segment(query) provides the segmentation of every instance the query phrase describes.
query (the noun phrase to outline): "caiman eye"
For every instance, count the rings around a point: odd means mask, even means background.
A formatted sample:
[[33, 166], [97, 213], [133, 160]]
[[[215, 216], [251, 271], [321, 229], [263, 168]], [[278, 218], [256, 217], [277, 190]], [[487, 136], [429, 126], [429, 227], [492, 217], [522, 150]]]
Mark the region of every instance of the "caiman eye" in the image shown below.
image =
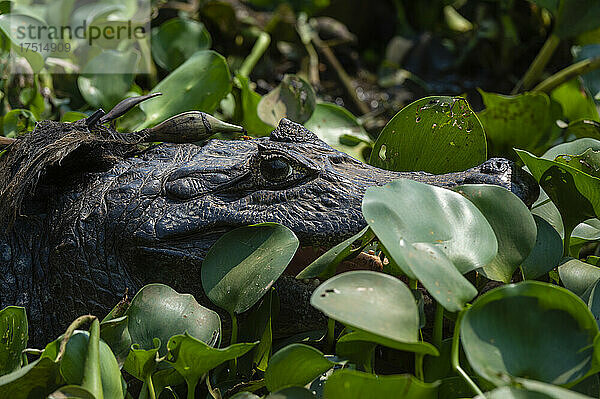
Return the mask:
[[290, 177], [292, 173], [292, 168], [289, 163], [286, 159], [280, 156], [276, 155], [271, 155], [260, 160], [259, 168], [260, 172], [264, 179], [268, 181], [274, 182], [278, 183], [283, 181]]

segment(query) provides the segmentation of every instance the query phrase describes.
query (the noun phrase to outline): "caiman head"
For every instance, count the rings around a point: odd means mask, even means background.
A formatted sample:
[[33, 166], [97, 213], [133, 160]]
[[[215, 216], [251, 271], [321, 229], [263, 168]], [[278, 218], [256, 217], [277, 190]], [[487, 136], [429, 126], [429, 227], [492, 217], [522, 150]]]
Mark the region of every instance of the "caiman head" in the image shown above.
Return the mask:
[[[263, 222], [279, 222], [294, 231], [304, 246], [329, 246], [355, 234], [367, 225], [361, 213], [361, 202], [367, 188], [401, 178], [407, 178], [445, 187], [471, 183], [486, 183], [500, 185], [512, 191], [530, 206], [537, 197], [539, 189], [533, 178], [507, 160], [493, 159], [466, 171], [437, 176], [421, 172], [392, 172], [372, 167], [332, 148], [299, 124], [283, 119], [269, 137], [245, 140], [210, 140], [200, 144], [161, 144], [141, 152], [129, 145], [115, 152], [109, 141], [96, 145], [93, 139], [85, 145], [74, 144], [72, 155], [56, 161], [36, 188], [36, 195], [24, 201], [14, 224], [13, 233], [0, 236], [0, 245], [14, 247], [12, 254], [0, 262], [0, 271], [9, 270], [6, 281], [10, 281], [10, 271], [20, 264], [32, 264], [24, 273], [32, 275], [27, 285], [34, 288], [0, 294], [0, 305], [14, 304], [26, 306], [39, 316], [37, 327], [57, 331], [82, 312], [103, 314], [118, 301], [127, 288], [134, 291], [149, 282], [164, 282], [181, 292], [190, 292], [202, 297], [199, 269], [208, 249], [223, 233], [240, 226]], [[78, 131], [80, 125], [48, 123], [57, 133], [56, 145], [66, 138], [64, 130]], [[29, 254], [29, 263], [19, 260], [17, 248]], [[5, 175], [18, 176], [19, 170], [5, 166]], [[32, 168], [29, 175], [40, 175], [40, 168]], [[43, 135], [34, 131], [31, 141]], [[46, 154], [56, 156], [53, 148]], [[26, 162], [29, 155], [25, 154], [20, 157]], [[40, 305], [29, 303], [33, 297]], [[29, 148], [39, 148], [34, 141]], [[86, 140], [91, 136], [78, 134]]]

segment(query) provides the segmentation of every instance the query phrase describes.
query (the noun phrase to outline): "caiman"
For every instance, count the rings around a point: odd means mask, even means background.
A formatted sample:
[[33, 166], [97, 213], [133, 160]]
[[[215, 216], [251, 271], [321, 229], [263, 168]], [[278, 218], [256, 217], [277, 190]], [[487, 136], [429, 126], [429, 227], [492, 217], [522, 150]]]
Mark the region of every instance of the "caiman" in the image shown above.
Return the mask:
[[[213, 308], [202, 292], [200, 267], [207, 250], [223, 233], [240, 226], [263, 222], [278, 222], [293, 230], [303, 246], [330, 246], [359, 232], [366, 224], [361, 212], [361, 200], [368, 187], [406, 178], [444, 187], [470, 183], [485, 183], [504, 186], [530, 206], [539, 194], [537, 183], [530, 176], [508, 160], [495, 158], [466, 171], [439, 175], [417, 172], [393, 172], [372, 167], [330, 147], [302, 125], [283, 119], [268, 137], [243, 140], [208, 140], [200, 144], [184, 143], [163, 143], [141, 149], [139, 142], [163, 139], [178, 129], [188, 130], [189, 124], [163, 123], [161, 138], [146, 131], [124, 135], [103, 124], [107, 118], [70, 123], [40, 122], [32, 132], [15, 141], [0, 158], [0, 220], [5, 226], [0, 236], [0, 309], [8, 305], [22, 306], [27, 309], [33, 343], [39, 345], [59, 334], [76, 316], [89, 313], [103, 316], [129, 291], [130, 296], [146, 283], [163, 282], [180, 292], [193, 293], [202, 304]], [[209, 129], [211, 119], [200, 113], [187, 113]], [[291, 309], [281, 309], [293, 316], [297, 304], [291, 301]]]

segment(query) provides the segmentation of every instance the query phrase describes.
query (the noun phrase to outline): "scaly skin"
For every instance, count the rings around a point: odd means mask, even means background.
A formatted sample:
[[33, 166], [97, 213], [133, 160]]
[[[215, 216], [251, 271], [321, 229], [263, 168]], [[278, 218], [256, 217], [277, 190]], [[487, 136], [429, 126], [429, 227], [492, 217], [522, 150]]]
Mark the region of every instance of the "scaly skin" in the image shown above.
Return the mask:
[[12, 229], [0, 235], [0, 306], [17, 305], [27, 307], [34, 344], [39, 345], [57, 335], [78, 315], [88, 313], [103, 315], [120, 300], [128, 288], [130, 296], [145, 283], [164, 282], [181, 292], [193, 293], [200, 302], [210, 306], [202, 291], [199, 271], [207, 249], [225, 232], [243, 225], [264, 222], [278, 222], [293, 230], [303, 245], [329, 246], [359, 232], [366, 224], [361, 212], [361, 202], [366, 189], [371, 186], [384, 184], [398, 178], [407, 178], [445, 187], [468, 183], [487, 183], [500, 185], [512, 190], [529, 205], [537, 198], [537, 186], [532, 178], [506, 160], [493, 159], [468, 171], [437, 176], [419, 172], [397, 173], [374, 168], [333, 149], [298, 124], [283, 120], [270, 137], [241, 141], [210, 140], [202, 145], [184, 144], [162, 144], [137, 155], [117, 160], [109, 169], [81, 173], [72, 183], [46, 192], [40, 190], [23, 208]]

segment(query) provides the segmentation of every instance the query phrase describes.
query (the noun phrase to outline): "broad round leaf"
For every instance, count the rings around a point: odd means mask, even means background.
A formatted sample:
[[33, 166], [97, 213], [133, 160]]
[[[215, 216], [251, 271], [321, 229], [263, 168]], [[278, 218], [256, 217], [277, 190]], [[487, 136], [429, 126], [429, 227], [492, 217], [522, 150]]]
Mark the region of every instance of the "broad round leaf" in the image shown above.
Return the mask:
[[20, 368], [22, 356], [22, 351], [27, 347], [28, 335], [28, 326], [25, 308], [13, 306], [8, 306], [0, 311], [0, 376], [11, 372]]
[[295, 386], [304, 386], [331, 368], [336, 364], [325, 358], [322, 352], [310, 346], [302, 344], [291, 344], [281, 349], [272, 356], [265, 372], [265, 382], [268, 389], [272, 392], [285, 388]]
[[598, 21], [600, 17], [600, 3], [594, 0], [561, 0], [556, 15], [556, 21], [553, 33], [560, 38], [564, 39], [573, 37], [598, 28]]
[[201, 272], [203, 288], [210, 300], [217, 305], [231, 313], [243, 313], [255, 304], [281, 275], [293, 257], [299, 245], [299, 241], [291, 230], [286, 227], [276, 223], [263, 223], [235, 229], [223, 235], [211, 248], [204, 259]]
[[558, 268], [560, 279], [563, 285], [572, 292], [581, 297], [583, 297], [587, 290], [595, 284], [600, 278], [600, 268], [576, 259], [566, 259]]
[[[308, 121], [304, 125], [307, 129], [312, 131], [322, 140], [337, 150], [344, 152], [359, 160], [363, 159], [363, 151], [368, 144], [372, 141], [366, 132], [358, 122], [355, 116], [351, 114], [348, 110], [335, 104], [327, 103], [319, 103]], [[349, 135], [357, 139], [355, 145], [351, 146], [343, 142], [344, 136]]]
[[328, 316], [351, 327], [402, 343], [418, 343], [419, 316], [417, 307], [413, 295], [405, 284], [397, 278], [382, 273], [370, 271], [351, 271], [336, 276], [324, 282], [312, 293], [311, 304]]
[[[485, 398], [488, 399], [571, 399], [591, 399], [590, 397], [555, 385], [547, 384], [537, 381], [518, 378], [516, 382], [520, 387], [501, 387], [486, 393]], [[484, 398], [478, 395], [475, 399], [482, 399]]]
[[301, 387], [288, 387], [290, 388], [285, 388], [276, 392], [271, 393], [267, 395], [265, 399], [315, 399], [316, 395], [308, 389]]
[[211, 39], [210, 35], [202, 23], [190, 19], [178, 18], [173, 18], [152, 29], [152, 38], [151, 42], [152, 52], [152, 56], [158, 65], [167, 70], [174, 70], [193, 55], [196, 51], [208, 49], [211, 45]]
[[486, 135], [491, 142], [495, 152], [509, 151], [514, 147], [535, 151], [539, 148], [543, 147], [548, 139], [548, 133], [555, 128], [555, 121], [560, 110], [560, 106], [552, 102], [545, 93], [538, 92], [526, 93], [513, 96], [508, 96], [492, 93], [487, 93], [480, 90], [485, 107], [478, 115], [485, 129]]
[[465, 314], [461, 326], [462, 346], [471, 366], [481, 376], [498, 385], [506, 385], [506, 376], [521, 377], [559, 385], [575, 383], [583, 378], [591, 369], [594, 356], [594, 340], [598, 334], [598, 327], [588, 308], [577, 296], [565, 289], [554, 285], [533, 281], [528, 281], [517, 284], [512, 284], [495, 289], [478, 298]]
[[146, 120], [139, 128], [150, 127], [174, 115], [191, 110], [196, 110], [211, 113], [216, 109], [220, 102], [231, 90], [230, 74], [225, 58], [216, 52], [209, 50], [204, 50], [198, 52], [172, 72], [156, 86], [152, 89], [151, 93], [161, 92], [165, 94], [147, 102], [141, 103], [140, 107], [146, 115]]
[[366, 220], [388, 251], [397, 246], [401, 238], [410, 243], [429, 243], [443, 251], [461, 273], [465, 273], [488, 264], [497, 255], [497, 241], [493, 230], [483, 214], [472, 202], [453, 191], [406, 179], [402, 179], [389, 183], [382, 187], [369, 187], [364, 198], [362, 208]]
[[349, 333], [341, 337], [337, 342], [338, 346], [340, 343], [349, 344], [353, 343], [360, 345], [366, 343], [372, 343], [403, 351], [407, 351], [435, 356], [439, 355], [438, 349], [429, 343], [424, 341], [412, 342], [401, 342], [374, 334], [367, 332], [358, 330]]
[[156, 369], [158, 364], [157, 359], [157, 354], [161, 346], [161, 342], [159, 338], [154, 338], [153, 343], [153, 347], [149, 349], [140, 349], [139, 344], [133, 344], [125, 361], [123, 367], [129, 374], [142, 381], [146, 381], [149, 376], [153, 374]]
[[[186, 332], [192, 336], [203, 341], [212, 346], [216, 345], [220, 342], [221, 324], [220, 319], [217, 313], [198, 304], [191, 294], [180, 294], [168, 286], [161, 284], [151, 284], [142, 288], [134, 297], [126, 313], [128, 317], [128, 328], [133, 344], [138, 344], [141, 349], [154, 349], [154, 338], [158, 338], [162, 342], [166, 342], [174, 335]], [[159, 351], [162, 357], [166, 354], [166, 348], [163, 344]]]
[[600, 119], [593, 99], [587, 96], [586, 92], [582, 89], [581, 84], [579, 79], [573, 79], [573, 80], [566, 82], [554, 89], [551, 93], [551, 98], [561, 104], [564, 116], [567, 120], [574, 121], [581, 119], [585, 119], [599, 121]]
[[60, 374], [60, 363], [56, 363], [48, 357], [41, 357], [41, 358], [9, 374], [0, 377], [0, 397], [4, 398], [19, 399], [27, 399], [37, 396], [44, 396], [56, 390], [59, 386], [64, 384], [64, 380]]
[[268, 135], [273, 130], [273, 126], [266, 123], [261, 120], [257, 113], [257, 108], [262, 97], [251, 88], [248, 77], [245, 77], [238, 74], [236, 76], [238, 84], [239, 83], [241, 95], [241, 106], [243, 114], [242, 121], [243, 126], [253, 137]]
[[528, 256], [535, 245], [537, 230], [533, 216], [527, 207], [520, 199], [507, 189], [498, 186], [488, 185], [464, 185], [456, 188], [457, 191], [467, 197], [484, 215], [494, 231], [498, 244], [498, 252], [495, 258], [489, 263], [483, 266], [481, 270], [486, 277], [490, 279], [509, 283], [514, 272]]
[[357, 399], [368, 398], [427, 399], [438, 399], [438, 383], [425, 383], [420, 381], [411, 375], [398, 375], [380, 376], [362, 372], [349, 370], [340, 370], [333, 373], [326, 381], [324, 391], [324, 398], [331, 398]]
[[272, 126], [277, 126], [280, 120], [284, 117], [298, 123], [303, 123], [309, 120], [315, 109], [316, 103], [316, 97], [313, 89], [311, 85], [303, 79], [295, 75], [285, 75], [280, 84], [274, 89], [262, 98], [257, 107], [257, 113], [262, 121]]
[[558, 266], [562, 256], [563, 248], [562, 239], [555, 229], [545, 220], [541, 217], [537, 215], [533, 215], [537, 229], [536, 241], [534, 247], [527, 258], [522, 262], [521, 266], [523, 273], [525, 279], [535, 279], [543, 275]]
[[424, 171], [437, 174], [464, 170], [482, 163], [487, 159], [486, 140], [483, 128], [478, 118], [464, 98], [458, 97], [426, 97], [411, 103], [394, 116], [381, 132], [374, 146], [369, 163], [380, 168], [397, 171]]

